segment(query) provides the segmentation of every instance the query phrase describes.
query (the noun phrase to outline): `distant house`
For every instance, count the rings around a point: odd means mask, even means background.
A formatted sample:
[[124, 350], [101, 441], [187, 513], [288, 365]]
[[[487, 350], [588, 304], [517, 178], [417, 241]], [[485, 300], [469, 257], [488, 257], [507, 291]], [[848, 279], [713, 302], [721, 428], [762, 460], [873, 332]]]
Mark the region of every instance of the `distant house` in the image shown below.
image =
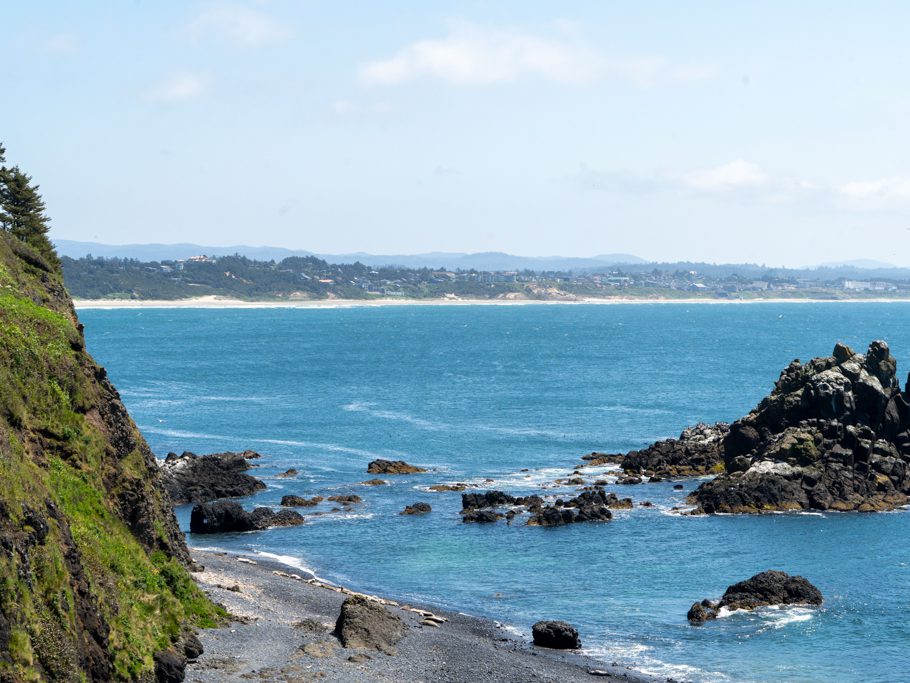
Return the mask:
[[845, 280], [843, 286], [844, 290], [851, 291], [884, 291], [896, 289], [896, 287], [885, 282], [873, 281], [863, 281]]

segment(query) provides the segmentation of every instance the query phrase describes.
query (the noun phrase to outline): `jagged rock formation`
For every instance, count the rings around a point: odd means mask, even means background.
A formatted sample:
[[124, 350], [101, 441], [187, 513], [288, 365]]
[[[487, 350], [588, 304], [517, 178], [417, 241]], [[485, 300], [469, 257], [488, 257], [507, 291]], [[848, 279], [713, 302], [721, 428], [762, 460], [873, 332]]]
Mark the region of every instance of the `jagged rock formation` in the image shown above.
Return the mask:
[[729, 586], [720, 601], [704, 600], [693, 604], [686, 616], [691, 623], [699, 624], [717, 617], [721, 609], [734, 610], [751, 610], [765, 606], [788, 605], [803, 605], [818, 606], [823, 603], [823, 596], [818, 589], [802, 576], [792, 576], [784, 572], [771, 570], [757, 574], [749, 579]]
[[678, 439], [668, 439], [659, 441], [644, 449], [630, 452], [623, 457], [620, 466], [627, 474], [646, 476], [657, 479], [699, 476], [718, 473], [724, 471], [724, 439], [729, 431], [729, 424], [720, 422], [714, 425], [700, 423], [683, 431]]
[[249, 450], [242, 453], [228, 452], [204, 455], [200, 456], [188, 451], [180, 455], [169, 453], [161, 466], [164, 485], [175, 505], [207, 502], [221, 498], [237, 497], [249, 495], [266, 488], [265, 483], [246, 473], [251, 467], [249, 460], [261, 457], [258, 453]]
[[782, 373], [772, 392], [748, 415], [732, 424], [723, 444], [726, 473], [700, 486], [690, 498], [703, 512], [752, 513], [767, 511], [809, 509], [851, 511], [884, 511], [906, 504], [910, 490], [910, 405], [896, 378], [896, 363], [884, 341], [874, 341], [864, 356], [839, 343], [830, 357], [814, 359], [804, 364], [794, 360]]
[[189, 624], [208, 622], [222, 614], [198, 590], [188, 573], [189, 555], [163, 487], [158, 465], [105, 373], [86, 352], [82, 330], [57, 268], [29, 245], [0, 231], [0, 583], [0, 681], [45, 680], [112, 681], [154, 676], [154, 655], [168, 649], [179, 653], [181, 633]]

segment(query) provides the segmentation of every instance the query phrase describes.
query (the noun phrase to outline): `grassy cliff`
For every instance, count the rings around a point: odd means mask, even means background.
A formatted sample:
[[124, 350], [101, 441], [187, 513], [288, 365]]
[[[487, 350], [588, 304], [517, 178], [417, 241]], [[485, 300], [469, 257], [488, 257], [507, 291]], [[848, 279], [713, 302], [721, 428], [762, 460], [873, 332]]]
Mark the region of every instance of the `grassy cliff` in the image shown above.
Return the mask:
[[223, 614], [201, 594], [187, 572], [188, 553], [160, 480], [154, 458], [103, 370], [84, 349], [83, 333], [57, 267], [26, 243], [0, 231], [0, 681], [73, 681], [154, 680], [153, 654], [174, 646], [188, 627], [216, 622]]

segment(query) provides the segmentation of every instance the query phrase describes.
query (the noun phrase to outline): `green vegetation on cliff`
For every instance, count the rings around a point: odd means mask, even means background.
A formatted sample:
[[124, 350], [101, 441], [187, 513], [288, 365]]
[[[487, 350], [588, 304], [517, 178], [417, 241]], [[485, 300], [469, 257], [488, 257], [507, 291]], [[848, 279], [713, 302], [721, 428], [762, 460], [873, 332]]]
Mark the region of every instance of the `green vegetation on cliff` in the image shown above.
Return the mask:
[[209, 625], [223, 618], [223, 612], [204, 597], [187, 572], [189, 555], [160, 480], [157, 464], [104, 372], [85, 351], [82, 333], [52, 252], [45, 252], [40, 241], [7, 229], [0, 231], [0, 681], [81, 681], [136, 680], [153, 678], [153, 654], [172, 647], [188, 627]]

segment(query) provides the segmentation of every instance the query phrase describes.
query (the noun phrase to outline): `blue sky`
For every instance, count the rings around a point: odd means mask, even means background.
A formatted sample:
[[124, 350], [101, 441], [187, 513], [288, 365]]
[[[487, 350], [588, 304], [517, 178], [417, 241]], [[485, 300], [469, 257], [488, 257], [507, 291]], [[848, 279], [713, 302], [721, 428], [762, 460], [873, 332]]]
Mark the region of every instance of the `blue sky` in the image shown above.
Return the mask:
[[323, 252], [505, 251], [528, 255], [590, 255], [628, 251], [655, 260], [753, 261], [773, 265], [801, 265], [862, 257], [910, 266], [910, 40], [910, 5], [903, 3], [557, 2], [291, 2], [146, 2], [7, 2], [0, 11], [0, 39], [6, 51], [0, 131], [10, 162], [19, 164], [39, 181], [53, 220], [52, 237], [117, 243], [194, 241], [209, 244], [270, 244]]

